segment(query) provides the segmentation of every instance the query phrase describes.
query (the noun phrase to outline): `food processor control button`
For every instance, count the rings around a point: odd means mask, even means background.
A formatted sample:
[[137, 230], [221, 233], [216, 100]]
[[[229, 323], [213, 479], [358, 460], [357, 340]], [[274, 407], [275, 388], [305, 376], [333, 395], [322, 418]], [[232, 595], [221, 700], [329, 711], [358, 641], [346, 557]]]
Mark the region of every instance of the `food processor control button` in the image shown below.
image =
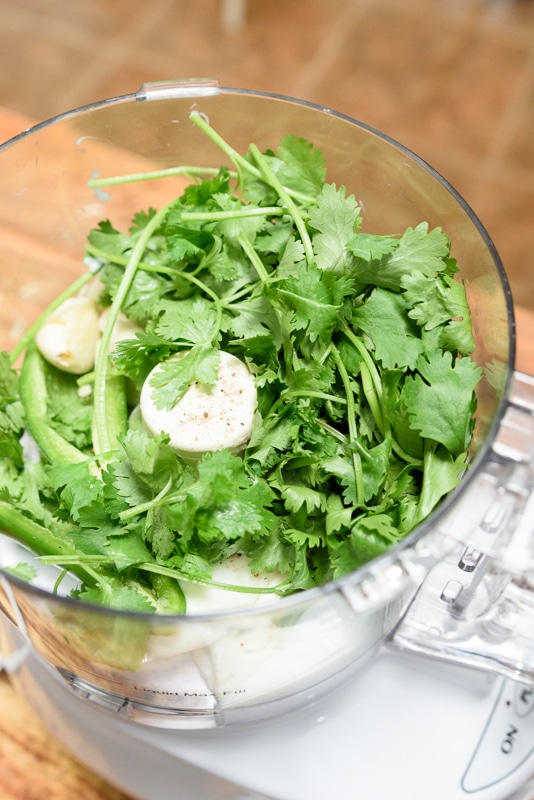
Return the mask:
[[534, 691], [522, 692], [525, 688], [510, 680], [505, 680], [462, 779], [462, 787], [465, 792], [476, 792], [489, 787], [493, 787], [514, 775], [516, 780], [526, 780], [532, 775], [534, 754], [534, 714], [519, 711], [520, 703], [531, 710], [534, 706]]
[[515, 689], [514, 698], [514, 709], [519, 717], [526, 717], [534, 711], [534, 687], [518, 684]]

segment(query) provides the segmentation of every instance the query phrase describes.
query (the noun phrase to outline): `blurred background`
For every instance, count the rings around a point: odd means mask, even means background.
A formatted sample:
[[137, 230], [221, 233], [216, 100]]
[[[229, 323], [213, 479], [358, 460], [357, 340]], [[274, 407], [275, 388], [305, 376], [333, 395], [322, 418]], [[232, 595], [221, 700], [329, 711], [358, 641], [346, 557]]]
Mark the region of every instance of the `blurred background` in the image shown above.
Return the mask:
[[531, 236], [534, 208], [534, 0], [148, 0], [0, 0], [0, 103], [38, 121], [88, 102], [135, 91], [146, 81], [193, 77], [214, 77], [224, 86], [249, 88], [295, 96], [339, 110], [381, 130], [419, 154], [453, 184], [475, 210], [495, 242], [509, 276], [515, 301], [534, 310], [534, 258]]

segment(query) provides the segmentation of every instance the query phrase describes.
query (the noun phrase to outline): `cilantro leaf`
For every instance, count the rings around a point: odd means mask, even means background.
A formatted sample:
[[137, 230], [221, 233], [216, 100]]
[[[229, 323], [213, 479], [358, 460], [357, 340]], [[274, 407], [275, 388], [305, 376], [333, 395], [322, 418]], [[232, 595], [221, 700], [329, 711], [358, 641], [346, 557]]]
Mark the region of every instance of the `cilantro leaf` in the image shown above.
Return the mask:
[[189, 260], [196, 261], [202, 258], [207, 252], [211, 250], [215, 240], [211, 232], [205, 230], [188, 227], [182, 224], [167, 225], [166, 232], [167, 254], [166, 261], [171, 264], [186, 262], [191, 257], [196, 257]]
[[207, 270], [214, 279], [219, 282], [236, 280], [240, 274], [239, 266], [235, 258], [231, 256], [228, 243], [224, 242], [220, 237], [214, 236], [212, 247], [206, 251], [199, 263], [198, 270]]
[[326, 166], [323, 153], [304, 138], [288, 134], [282, 138], [277, 149], [280, 165], [277, 171], [278, 176], [286, 187], [313, 197], [320, 193], [326, 178]]
[[277, 275], [281, 278], [288, 277], [305, 264], [305, 254], [303, 245], [301, 241], [292, 235], [287, 241], [282, 253], [277, 269]]
[[150, 379], [150, 384], [153, 388], [152, 397], [157, 408], [170, 411], [176, 404], [190, 385], [196, 382], [205, 386], [214, 386], [217, 380], [218, 374], [219, 355], [217, 350], [210, 345], [198, 344], [161, 364], [158, 370], [153, 373]]
[[124, 339], [119, 341], [110, 355], [110, 359], [116, 371], [132, 380], [137, 388], [140, 389], [148, 375], [156, 365], [167, 360], [175, 348], [175, 344], [151, 332], [137, 332], [134, 339]]
[[208, 344], [216, 341], [218, 336], [217, 317], [213, 304], [197, 296], [189, 301], [183, 301], [179, 304], [170, 300], [162, 302], [159, 307], [161, 314], [155, 327], [156, 334], [179, 345], [197, 345]]
[[378, 260], [370, 263], [363, 260], [358, 262], [352, 274], [356, 281], [361, 285], [370, 284], [395, 291], [399, 291], [403, 277], [417, 270], [428, 276], [432, 276], [447, 269], [448, 265], [446, 261], [450, 248], [448, 237], [438, 227], [430, 231], [427, 223], [423, 222], [413, 228], [409, 227], [402, 235], [398, 242], [398, 246]]
[[326, 504], [326, 497], [325, 493], [315, 490], [307, 486], [285, 483], [281, 488], [281, 495], [288, 510], [294, 512], [298, 511], [304, 506], [309, 515], [315, 510], [325, 510]]
[[342, 317], [343, 301], [344, 296], [350, 293], [352, 286], [350, 279], [336, 275], [332, 272], [322, 270], [313, 265], [305, 265], [299, 269], [296, 274], [281, 281], [274, 287], [273, 292], [282, 299], [286, 306], [294, 311], [293, 327], [298, 330], [305, 329], [312, 342], [319, 341], [328, 342]]
[[74, 520], [78, 520], [81, 508], [88, 506], [94, 501], [100, 499], [103, 495], [103, 485], [90, 471], [87, 463], [81, 462], [80, 463], [47, 465], [45, 469], [51, 486], [59, 493], [62, 503], [68, 510]]
[[118, 231], [109, 220], [102, 220], [98, 226], [89, 233], [88, 238], [89, 243], [99, 249], [114, 255], [121, 255], [133, 247], [133, 242], [131, 237]]
[[[241, 235], [254, 242], [257, 232], [261, 231], [265, 224], [265, 217], [258, 215], [245, 217], [238, 216], [222, 220], [218, 220], [215, 224], [213, 229], [215, 233], [231, 243], [237, 241]], [[214, 196], [215, 201], [221, 210], [238, 212], [245, 208], [241, 202], [229, 194], [223, 194], [221, 193]]]
[[[92, 588], [87, 588], [78, 593], [78, 598], [86, 602], [98, 605], [102, 605], [109, 608], [129, 611], [133, 612], [150, 613], [154, 612], [154, 604], [149, 600], [148, 593], [143, 594], [134, 586], [117, 582], [114, 586], [112, 593], [107, 586]], [[105, 662], [109, 663], [109, 657], [108, 655]]]
[[380, 261], [383, 257], [391, 254], [399, 244], [398, 240], [390, 236], [385, 236], [357, 231], [347, 242], [346, 246], [353, 254], [357, 258], [365, 262]]
[[35, 566], [22, 562], [20, 562], [12, 566], [2, 566], [2, 570], [22, 580], [30, 581], [37, 577], [37, 570]]
[[423, 436], [441, 443], [456, 457], [467, 449], [471, 437], [475, 405], [474, 390], [481, 376], [481, 370], [468, 358], [459, 358], [454, 361], [451, 353], [447, 351], [442, 353], [438, 352], [421, 357], [418, 362], [419, 374], [407, 378], [402, 393], [402, 400], [407, 405], [411, 426]]
[[[186, 206], [191, 208], [202, 208], [209, 205], [214, 195], [228, 192], [230, 185], [230, 173], [227, 167], [222, 166], [214, 177], [206, 177], [197, 183], [192, 183], [185, 188], [178, 204], [176, 204], [174, 214], [180, 215], [181, 209]], [[169, 215], [169, 224], [173, 224], [173, 210]]]
[[309, 224], [317, 231], [312, 238], [313, 248], [317, 266], [322, 269], [330, 270], [338, 274], [346, 274], [352, 266], [352, 258], [347, 245], [361, 221], [359, 214], [360, 210], [353, 195], [346, 197], [344, 187], [337, 188], [334, 184], [325, 184], [315, 206], [309, 210]]
[[465, 290], [465, 286], [446, 274], [441, 274], [440, 279], [416, 271], [402, 278], [403, 296], [412, 307], [408, 315], [427, 330], [446, 324], [441, 334], [441, 342], [448, 349], [467, 355], [473, 352], [474, 346], [470, 311]]
[[255, 249], [261, 253], [268, 253], [281, 254], [286, 248], [290, 239], [296, 241], [293, 231], [293, 224], [291, 219], [277, 217], [269, 223], [266, 224], [260, 234], [256, 237], [255, 244]]
[[223, 330], [230, 332], [238, 338], [249, 339], [266, 335], [272, 336], [279, 345], [281, 340], [280, 327], [279, 321], [275, 311], [265, 295], [259, 295], [240, 302], [232, 303], [225, 312], [222, 324]]
[[400, 295], [378, 287], [372, 293], [365, 303], [353, 312], [352, 321], [366, 333], [374, 344], [376, 358], [386, 370], [401, 367], [414, 368], [418, 358], [423, 351], [423, 344], [418, 335], [417, 327], [412, 324], [406, 310], [406, 304]]
[[[137, 270], [122, 308], [122, 312], [131, 319], [141, 324], [147, 323], [152, 316], [157, 313], [161, 298], [171, 291], [173, 287], [166, 275], [155, 274], [144, 270]], [[124, 274], [124, 269], [115, 265], [107, 265], [99, 274], [100, 280], [105, 286], [112, 301], [119, 287]]]
[[439, 446], [436, 448], [428, 448], [425, 460], [424, 485], [418, 504], [418, 519], [422, 520], [428, 515], [443, 497], [451, 492], [458, 485], [466, 467], [466, 453], [463, 452], [455, 458], [445, 448]]
[[393, 526], [390, 518], [384, 514], [378, 514], [365, 517], [357, 521], [351, 530], [350, 536], [339, 545], [334, 551], [332, 557], [335, 578], [341, 577], [377, 557], [389, 549], [394, 542], [400, 538], [398, 530]]
[[7, 402], [11, 402], [18, 397], [18, 375], [12, 367], [9, 354], [5, 351], [0, 351], [0, 399], [3, 408]]

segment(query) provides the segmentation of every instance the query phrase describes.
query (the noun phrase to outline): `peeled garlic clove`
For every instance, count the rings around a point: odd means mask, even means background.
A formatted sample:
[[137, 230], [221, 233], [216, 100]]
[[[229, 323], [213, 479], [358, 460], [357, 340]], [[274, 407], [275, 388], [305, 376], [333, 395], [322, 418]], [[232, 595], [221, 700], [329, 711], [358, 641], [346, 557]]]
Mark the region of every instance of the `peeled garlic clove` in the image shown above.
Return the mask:
[[61, 370], [70, 373], [80, 375], [90, 371], [94, 367], [95, 351], [97, 343], [100, 338], [100, 331], [98, 325], [98, 314], [95, 303], [89, 297], [77, 296], [68, 299], [58, 307], [39, 330], [36, 337], [36, 344], [43, 357], [50, 363]]
[[221, 350], [218, 371], [218, 379], [213, 387], [193, 383], [171, 410], [159, 409], [154, 404], [152, 387], [150, 381], [153, 374], [160, 369], [160, 365], [156, 366], [146, 379], [141, 392], [140, 407], [142, 419], [147, 430], [153, 434], [164, 432], [170, 437], [170, 446], [186, 459], [199, 457], [204, 453], [226, 448], [239, 453], [250, 440], [257, 403], [257, 394], [253, 377], [245, 364], [234, 356]]

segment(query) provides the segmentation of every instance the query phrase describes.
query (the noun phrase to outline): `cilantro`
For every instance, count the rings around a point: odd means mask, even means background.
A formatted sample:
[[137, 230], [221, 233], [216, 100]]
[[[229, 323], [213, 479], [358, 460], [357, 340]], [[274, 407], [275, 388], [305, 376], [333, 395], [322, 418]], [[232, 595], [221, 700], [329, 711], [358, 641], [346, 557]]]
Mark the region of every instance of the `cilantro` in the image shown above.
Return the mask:
[[344, 295], [349, 295], [352, 285], [349, 279], [337, 276], [332, 272], [322, 270], [315, 266], [304, 265], [297, 271], [295, 275], [287, 278], [277, 284], [275, 291], [289, 308], [295, 312], [292, 322], [293, 329], [305, 329], [312, 343], [317, 340], [328, 341], [342, 316]]
[[402, 396], [403, 401], [408, 408], [412, 427], [419, 431], [422, 436], [440, 442], [454, 455], [458, 455], [467, 449], [473, 429], [473, 415], [475, 408], [473, 392], [481, 376], [481, 371], [469, 359], [459, 358], [453, 361], [452, 353], [448, 352], [428, 354], [420, 358], [418, 364], [418, 375], [407, 377]]
[[217, 379], [217, 369], [219, 361], [218, 350], [210, 345], [200, 344], [193, 346], [189, 351], [183, 351], [183, 356], [168, 360], [162, 364], [159, 370], [153, 374], [150, 380], [150, 385], [154, 388], [153, 397], [157, 407], [171, 410], [192, 383], [198, 383], [208, 386], [213, 386]]
[[353, 196], [345, 197], [345, 187], [336, 188], [335, 184], [324, 184], [315, 206], [309, 211], [309, 221], [312, 227], [317, 231], [312, 238], [313, 248], [317, 266], [322, 269], [330, 270], [338, 274], [342, 274], [350, 270], [352, 263], [347, 245], [361, 221], [359, 214], [359, 209]]
[[277, 151], [280, 162], [277, 173], [284, 185], [291, 189], [313, 197], [317, 196], [322, 190], [326, 177], [326, 167], [323, 154], [309, 142], [303, 138], [298, 138], [292, 135], [286, 135], [281, 141]]
[[[425, 275], [432, 276], [446, 269], [450, 246], [448, 238], [439, 228], [429, 231], [427, 223], [422, 222], [414, 228], [408, 228], [400, 237], [395, 247], [390, 249], [384, 242], [388, 240], [379, 239], [380, 245], [370, 248], [370, 261], [362, 257], [357, 262], [354, 275], [359, 285], [371, 284], [396, 291], [400, 289], [403, 277], [417, 269]], [[359, 234], [346, 244], [356, 254], [361, 253]], [[367, 237], [365, 244], [368, 248], [372, 238]]]
[[444, 326], [441, 332], [441, 343], [447, 349], [466, 355], [470, 354], [474, 349], [470, 310], [466, 297], [465, 286], [446, 274], [442, 274], [439, 278], [429, 276], [415, 270], [402, 278], [403, 296], [411, 307], [408, 315], [428, 331], [439, 326]]
[[354, 311], [352, 318], [352, 322], [362, 329], [373, 342], [375, 350], [375, 357], [385, 369], [393, 369], [399, 367], [413, 369], [419, 357], [423, 351], [423, 344], [418, 334], [417, 326], [413, 324], [406, 312], [406, 304], [399, 294], [379, 288], [378, 287], [372, 293], [366, 303]]
[[170, 300], [164, 301], [159, 305], [161, 313], [154, 331], [163, 338], [183, 345], [206, 344], [217, 338], [219, 332], [217, 325], [217, 314], [213, 306], [204, 300], [197, 298], [191, 301], [184, 301], [178, 305]]
[[[125, 233], [106, 220], [89, 234], [86, 251], [99, 270], [102, 306], [108, 306], [111, 321], [121, 312], [143, 330], [111, 347], [111, 327], [106, 329], [93, 374], [77, 380], [44, 364], [29, 340], [21, 376], [12, 367], [10, 354], [0, 352], [0, 520], [1, 528], [46, 558], [75, 572], [81, 583], [74, 596], [92, 603], [151, 613], [182, 613], [184, 606], [179, 579], [210, 582], [214, 564], [236, 553], [248, 557], [252, 571], [284, 574], [278, 594], [302, 591], [350, 572], [386, 551], [407, 534], [457, 485], [467, 467], [480, 370], [470, 356], [474, 347], [469, 306], [446, 233], [419, 220], [403, 232], [367, 233], [355, 197], [327, 180], [323, 154], [308, 141], [288, 133], [274, 150], [260, 152], [254, 144], [241, 156], [195, 112], [190, 119], [226, 153], [234, 169], [201, 170], [179, 197], [162, 210], [137, 211]], [[149, 437], [132, 413], [127, 427], [119, 420], [125, 380], [132, 391], [141, 389], [149, 374], [153, 400], [158, 408], [170, 410], [193, 382], [211, 387], [217, 381], [220, 349], [230, 352], [247, 363], [256, 383], [258, 402], [252, 436], [243, 454], [215, 450], [189, 465], [171, 448], [166, 434]], [[29, 462], [26, 428], [32, 431], [43, 461]], [[32, 570], [19, 564], [9, 569], [31, 581]], [[78, 383], [93, 387], [80, 393]]]

